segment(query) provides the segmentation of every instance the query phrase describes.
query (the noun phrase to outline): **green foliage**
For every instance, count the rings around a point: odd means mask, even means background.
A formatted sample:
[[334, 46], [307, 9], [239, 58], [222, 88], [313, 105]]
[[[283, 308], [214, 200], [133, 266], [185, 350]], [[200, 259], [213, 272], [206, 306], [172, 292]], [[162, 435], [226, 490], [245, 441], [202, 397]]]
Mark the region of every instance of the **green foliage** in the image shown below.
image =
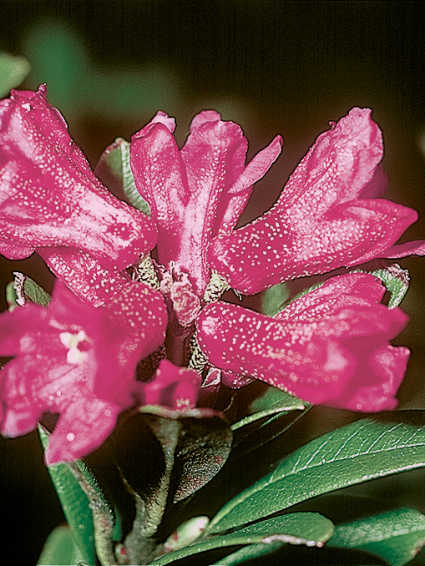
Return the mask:
[[105, 150], [100, 158], [95, 171], [96, 174], [110, 190], [119, 196], [122, 195], [129, 204], [148, 215], [150, 215], [150, 208], [147, 202], [141, 196], [136, 187], [130, 164], [130, 143], [121, 138], [117, 138], [114, 143]]
[[284, 283], [280, 283], [271, 287], [264, 292], [262, 297], [261, 304], [261, 312], [266, 315], [270, 316], [274, 316], [281, 311], [286, 301], [290, 296], [290, 292], [287, 285]]
[[13, 56], [4, 52], [0, 52], [0, 97], [4, 97], [9, 93], [10, 89], [17, 87], [26, 77], [30, 70], [30, 66], [26, 58]]
[[234, 431], [240, 428], [255, 422], [266, 417], [277, 414], [285, 414], [291, 411], [304, 409], [306, 404], [301, 400], [294, 396], [277, 388], [268, 385], [263, 387], [261, 393], [252, 400], [246, 411], [246, 416], [232, 425], [232, 430]]
[[285, 509], [297, 503], [328, 492], [379, 477], [425, 465], [425, 427], [398, 423], [388, 423], [378, 422], [372, 419], [363, 419], [327, 434], [308, 443], [280, 461], [273, 471], [239, 494], [221, 508], [207, 528], [207, 533], [216, 533], [236, 527]]
[[378, 556], [383, 559], [391, 566], [403, 566], [415, 557], [425, 543], [425, 516], [417, 510], [405, 508], [401, 508], [373, 516], [361, 519], [345, 524], [337, 526], [334, 534], [329, 542], [329, 546], [362, 550]]
[[14, 281], [9, 283], [6, 288], [6, 298], [10, 311], [17, 306], [23, 306], [27, 300], [28, 301], [43, 306], [47, 306], [50, 301], [50, 295], [40, 286], [33, 280], [21, 272], [14, 272]]
[[[67, 464], [56, 464], [48, 468], [51, 479], [57, 493], [73, 536], [75, 543], [81, 554], [82, 560], [86, 561], [90, 566], [95, 565], [94, 530], [93, 519], [90, 507], [89, 499]], [[48, 443], [48, 433], [39, 425], [39, 433], [44, 448], [46, 448]]]
[[57, 565], [66, 566], [73, 565], [79, 562], [82, 558], [78, 548], [75, 543], [69, 527], [61, 526], [54, 529], [49, 536], [46, 541], [39, 559], [38, 558], [37, 566], [50, 566]]
[[389, 308], [394, 308], [400, 305], [406, 294], [409, 286], [409, 271], [402, 269], [398, 264], [394, 264], [386, 268], [373, 271], [372, 274], [380, 279], [390, 294], [388, 305]]
[[164, 566], [169, 563], [192, 555], [211, 550], [231, 546], [261, 543], [273, 543], [277, 541], [281, 543], [312, 546], [322, 546], [332, 535], [334, 528], [330, 520], [316, 513], [294, 513], [276, 517], [259, 522], [223, 535], [208, 537], [176, 551], [168, 553], [154, 562], [154, 566]]
[[253, 544], [245, 546], [221, 559], [221, 560], [215, 562], [215, 566], [235, 566], [242, 563], [256, 559], [263, 558], [281, 549], [284, 543], [278, 541], [273, 542]]

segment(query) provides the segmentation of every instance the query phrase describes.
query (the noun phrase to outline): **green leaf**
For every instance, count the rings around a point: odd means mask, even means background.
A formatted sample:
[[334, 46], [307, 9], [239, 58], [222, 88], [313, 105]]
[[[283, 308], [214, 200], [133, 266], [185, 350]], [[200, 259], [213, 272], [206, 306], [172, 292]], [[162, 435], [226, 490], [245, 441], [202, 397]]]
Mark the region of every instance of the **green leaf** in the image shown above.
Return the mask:
[[227, 423], [220, 415], [209, 409], [200, 409], [188, 411], [171, 411], [161, 407], [145, 406], [121, 423], [114, 438], [116, 458], [125, 481], [135, 499], [136, 515], [133, 527], [125, 541], [131, 563], [149, 560], [156, 546], [155, 536], [168, 504], [177, 502], [187, 497], [200, 488], [216, 475], [226, 461], [231, 449], [232, 435]]
[[18, 87], [30, 71], [30, 66], [27, 60], [22, 57], [13, 56], [4, 52], [0, 52], [0, 97], [6, 96], [12, 88]]
[[251, 401], [246, 412], [247, 416], [233, 424], [231, 428], [234, 431], [244, 426], [251, 424], [260, 419], [279, 413], [285, 414], [290, 411], [297, 410], [301, 410], [305, 408], [305, 403], [296, 397], [275, 387], [261, 385], [261, 393]]
[[380, 279], [390, 294], [390, 298], [388, 302], [388, 308], [394, 308], [400, 305], [408, 289], [410, 279], [408, 270], [402, 269], [398, 264], [394, 264], [382, 269], [377, 269], [371, 273]]
[[104, 152], [100, 158], [95, 170], [96, 174], [110, 190], [121, 195], [133, 206], [147, 215], [150, 215], [150, 209], [149, 205], [141, 196], [136, 187], [130, 164], [130, 143], [121, 138], [117, 138]]
[[394, 473], [419, 467], [425, 465], [425, 426], [417, 426], [400, 423], [388, 423], [378, 422], [372, 419], [364, 419], [326, 434], [308, 443], [280, 461], [273, 471], [239, 494], [220, 509], [205, 531], [213, 533], [233, 528], [271, 514], [318, 495], [365, 481]]
[[215, 562], [214, 566], [235, 566], [242, 563], [267, 556], [281, 549], [284, 543], [277, 541], [276, 542], [266, 543], [261, 543], [248, 545], [232, 553], [218, 561]]
[[19, 306], [17, 302], [17, 297], [15, 288], [13, 280], [7, 284], [5, 291], [6, 299], [6, 300], [9, 310], [12, 311], [18, 306]]
[[[56, 464], [48, 467], [49, 472], [75, 540], [85, 561], [94, 564], [96, 552], [102, 565], [112, 564], [115, 560], [113, 539], [115, 534], [114, 529], [116, 523], [115, 514], [113, 508], [107, 500], [98, 482], [90, 470], [83, 461], [77, 460], [73, 462]], [[48, 434], [40, 425], [38, 428], [43, 447], [46, 448], [48, 443]]]
[[[95, 564], [94, 531], [93, 519], [89, 499], [79, 483], [74, 476], [68, 465], [64, 464], [56, 464], [47, 468], [57, 493], [76, 544], [81, 553], [82, 559], [87, 562], [91, 566]], [[40, 425], [38, 428], [43, 447], [46, 448], [48, 443], [48, 435]]]
[[330, 520], [316, 513], [295, 513], [276, 517], [256, 523], [224, 535], [200, 539], [196, 543], [165, 555], [153, 562], [154, 566], [163, 566], [177, 560], [206, 551], [232, 546], [259, 543], [273, 543], [277, 542], [291, 544], [321, 547], [332, 535], [334, 528]]
[[31, 278], [20, 272], [13, 272], [14, 277], [14, 281], [9, 283], [6, 288], [6, 297], [9, 307], [12, 309], [17, 306], [23, 306], [27, 300], [28, 301], [43, 306], [47, 306], [50, 301], [50, 295], [40, 286], [33, 280]]
[[46, 541], [39, 559], [38, 558], [37, 566], [46, 566], [61, 565], [65, 566], [73, 565], [79, 562], [82, 558], [78, 548], [75, 543], [70, 528], [65, 526], [61, 526], [54, 529], [48, 537]]
[[386, 561], [390, 566], [403, 566], [415, 557], [425, 543], [425, 515], [414, 509], [402, 508], [337, 526], [334, 534], [327, 545], [339, 548], [349, 548], [361, 550], [374, 554]]
[[279, 283], [267, 289], [263, 294], [261, 302], [261, 312], [266, 315], [273, 317], [282, 310], [284, 304], [290, 296], [290, 292], [287, 285], [284, 283]]

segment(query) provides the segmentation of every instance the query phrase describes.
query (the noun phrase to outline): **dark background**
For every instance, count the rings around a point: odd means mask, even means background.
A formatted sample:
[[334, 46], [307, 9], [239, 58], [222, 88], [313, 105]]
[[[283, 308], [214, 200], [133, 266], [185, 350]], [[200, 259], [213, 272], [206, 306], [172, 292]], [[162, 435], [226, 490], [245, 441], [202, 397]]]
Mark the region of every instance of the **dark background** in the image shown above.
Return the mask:
[[[260, 149], [279, 131], [285, 138], [285, 152], [266, 179], [259, 183], [245, 218], [252, 217], [270, 206], [290, 173], [318, 133], [327, 128], [328, 121], [338, 119], [353, 106], [373, 107], [373, 116], [384, 132], [385, 148], [384, 166], [389, 178], [387, 197], [417, 209], [422, 219], [408, 231], [409, 240], [425, 236], [424, 158], [425, 154], [424, 83], [424, 14], [421, 2], [330, 2], [249, 0], [171, 1], [0, 1], [0, 49], [28, 57], [34, 70], [24, 85], [31, 88], [48, 81], [50, 100], [66, 114], [73, 135], [94, 165], [104, 147], [118, 136], [127, 138], [160, 108], [177, 117], [179, 141], [184, 139], [191, 116], [203, 108], [216, 108], [227, 118], [241, 123], [249, 139], [251, 155]], [[2, 532], [2, 556], [19, 557], [19, 564], [34, 564], [49, 530], [61, 521], [60, 509], [48, 479], [35, 435], [13, 440], [0, 439], [1, 453], [0, 467], [3, 516], [7, 518], [7, 529]], [[413, 320], [397, 342], [413, 348], [408, 374], [399, 394], [402, 408], [424, 408], [425, 392], [422, 367], [424, 359], [424, 259], [410, 258], [401, 263], [411, 271], [412, 285], [403, 307]], [[1, 260], [3, 282], [10, 280], [11, 270], [22, 269], [51, 288], [51, 277], [36, 257], [21, 263]], [[418, 492], [417, 506], [424, 506], [422, 480]]]

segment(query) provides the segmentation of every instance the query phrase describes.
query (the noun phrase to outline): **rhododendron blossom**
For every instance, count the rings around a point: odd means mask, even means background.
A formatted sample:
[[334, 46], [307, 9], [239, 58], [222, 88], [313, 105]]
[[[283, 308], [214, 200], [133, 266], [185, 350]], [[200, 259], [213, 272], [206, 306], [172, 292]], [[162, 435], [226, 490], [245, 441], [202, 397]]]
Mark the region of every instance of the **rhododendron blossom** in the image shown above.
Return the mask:
[[[321, 134], [291, 176], [275, 205], [261, 217], [240, 229], [236, 227], [256, 182], [267, 172], [281, 152], [282, 138], [278, 135], [246, 164], [247, 140], [238, 124], [222, 120], [216, 111], [204, 111], [194, 117], [186, 143], [179, 149], [173, 135], [176, 121], [161, 111], [132, 138], [127, 170], [150, 210], [150, 216], [113, 197], [92, 173], [85, 158], [70, 138], [63, 118], [47, 102], [43, 86], [36, 92], [13, 92], [10, 99], [0, 102], [0, 250], [9, 258], [24, 258], [36, 250], [60, 281], [48, 310], [31, 305], [3, 316], [1, 346], [3, 354], [17, 357], [3, 369], [2, 396], [6, 411], [1, 430], [10, 436], [31, 430], [44, 411], [59, 413], [47, 460], [78, 458], [100, 444], [113, 428], [119, 411], [136, 404], [161, 404], [174, 408], [193, 407], [198, 400], [212, 404], [222, 385], [236, 389], [257, 379], [313, 402], [362, 411], [375, 411], [395, 407], [395, 394], [405, 371], [408, 349], [389, 345], [407, 322], [404, 313], [380, 304], [385, 289], [376, 276], [351, 272], [334, 278], [290, 303], [273, 318], [221, 300], [227, 289], [253, 295], [275, 284], [302, 276], [322, 274], [382, 257], [400, 257], [411, 253], [425, 254], [425, 242], [395, 243], [416, 217], [416, 211], [378, 197], [383, 149], [381, 132], [366, 109], [355, 108]], [[11, 324], [12, 332], [5, 333], [6, 322]], [[116, 141], [104, 154], [117, 148]]]
[[47, 103], [45, 86], [41, 86], [37, 92], [25, 91], [12, 91], [10, 99], [0, 101], [0, 252], [8, 258], [15, 259], [28, 257], [34, 250], [51, 246], [63, 246], [88, 251], [103, 263], [123, 268], [136, 261], [140, 254], [154, 248], [156, 237], [155, 227], [150, 218], [115, 198], [94, 176], [86, 159], [69, 135], [66, 123], [59, 112]]
[[198, 340], [210, 363], [229, 372], [235, 372], [234, 380], [237, 384], [237, 374], [242, 373], [257, 378], [314, 403], [363, 411], [375, 411], [394, 408], [396, 401], [394, 397], [403, 377], [409, 353], [407, 348], [390, 346], [388, 341], [395, 337], [405, 326], [407, 318], [399, 309], [389, 309], [380, 303], [385, 289], [377, 278], [368, 274], [353, 273], [332, 278], [318, 288], [293, 301], [273, 318], [225, 302], [217, 302], [204, 308], [198, 322]]
[[[30, 303], [0, 316], [0, 355], [15, 357], [2, 369], [2, 381], [4, 413], [0, 431], [7, 436], [22, 435], [32, 430], [45, 412], [60, 414], [51, 437], [46, 455], [47, 463], [70, 460], [86, 455], [100, 445], [114, 428], [118, 414], [124, 409], [140, 402], [162, 404], [177, 409], [195, 406], [200, 378], [191, 370], [175, 367], [170, 362], [159, 368], [151, 383], [141, 383], [134, 380], [135, 368], [146, 347], [144, 340], [149, 334], [139, 326], [139, 339], [137, 344], [127, 324], [105, 307], [95, 308], [80, 301], [58, 281], [48, 308]], [[96, 389], [101, 389], [108, 385], [107, 394], [99, 394]], [[126, 347], [125, 332], [133, 347]]]

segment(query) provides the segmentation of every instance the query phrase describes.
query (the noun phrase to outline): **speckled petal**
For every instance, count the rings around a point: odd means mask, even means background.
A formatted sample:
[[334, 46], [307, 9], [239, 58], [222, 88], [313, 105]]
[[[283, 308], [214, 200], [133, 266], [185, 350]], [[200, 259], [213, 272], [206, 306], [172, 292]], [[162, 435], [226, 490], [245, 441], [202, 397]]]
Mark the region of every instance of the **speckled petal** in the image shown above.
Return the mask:
[[283, 323], [260, 314], [234, 305], [219, 302], [205, 306], [198, 320], [198, 341], [202, 350], [210, 363], [226, 372], [249, 375], [314, 403], [324, 403], [334, 393], [343, 389], [345, 383], [351, 376], [355, 366], [351, 355], [345, 348], [341, 348], [338, 342], [315, 334], [312, 326], [307, 324]]
[[122, 409], [119, 405], [101, 400], [92, 394], [86, 393], [79, 403], [70, 404], [61, 414], [53, 432], [50, 436], [48, 448], [45, 453], [45, 459], [47, 466], [60, 462], [72, 461], [83, 457], [97, 449], [111, 433], [115, 426], [117, 418]]
[[184, 210], [189, 198], [185, 167], [181, 159], [179, 149], [172, 134], [173, 128], [168, 121], [173, 120], [166, 115], [161, 115], [158, 121], [158, 113], [151, 122], [132, 137], [130, 153], [131, 166], [137, 188], [143, 198], [149, 202], [153, 218], [159, 231], [157, 248], [160, 263], [166, 265], [178, 255], [181, 243]]
[[0, 232], [0, 252], [11, 259], [27, 257], [36, 249], [47, 246], [70, 246], [89, 251], [104, 263], [124, 268], [134, 262], [140, 254], [153, 248], [156, 240], [156, 229], [150, 218], [115, 198], [101, 184], [92, 173], [84, 156], [69, 136], [66, 123], [58, 111], [47, 102], [45, 87], [40, 87], [38, 91], [12, 91], [10, 99], [0, 101], [0, 218], [2, 226]]
[[[386, 257], [394, 243], [406, 229], [417, 217], [415, 211], [382, 199], [361, 199], [363, 190], [367, 191], [382, 155], [382, 139], [378, 126], [370, 119], [370, 110], [355, 108], [328, 131], [321, 135], [293, 173], [275, 206], [259, 219], [227, 236], [221, 236], [214, 241], [209, 253], [210, 265], [227, 280], [232, 287], [245, 294], [254, 294], [278, 282], [308, 275], [327, 272], [342, 266], [355, 265], [377, 257]], [[416, 253], [422, 253], [422, 248], [418, 248]]]
[[385, 293], [385, 288], [379, 279], [371, 274], [351, 272], [343, 275], [332, 277], [315, 289], [294, 300], [273, 318], [283, 321], [295, 321], [309, 323], [320, 322], [344, 309], [376, 305], [380, 303]]
[[142, 394], [143, 404], [156, 405], [161, 405], [179, 410], [189, 409], [195, 407], [198, 397], [201, 384], [201, 379], [198, 373], [190, 369], [176, 366], [167, 360], [162, 360], [151, 382], [142, 385]]
[[253, 185], [264, 176], [279, 156], [281, 152], [283, 144], [283, 140], [281, 136], [277, 135], [268, 146], [256, 154], [241, 173], [227, 193], [222, 196], [216, 215], [216, 220], [215, 224], [214, 235], [223, 232], [227, 233], [232, 231], [236, 225], [240, 216], [245, 208], [253, 190]]
[[[113, 325], [105, 325], [103, 332], [107, 336], [108, 349], [114, 341], [119, 349], [116, 353], [117, 361], [123, 360], [136, 362], [152, 353], [164, 342], [168, 317], [164, 300], [162, 294], [143, 283], [131, 280], [126, 274], [117, 270], [108, 270], [87, 253], [66, 249], [44, 249], [41, 254], [54, 273], [66, 284], [78, 298], [97, 307], [103, 307], [109, 316], [113, 316], [114, 321]], [[112, 381], [108, 386], [106, 378], [102, 380], [100, 389], [94, 386], [100, 396], [117, 396], [116, 376], [111, 376]], [[99, 363], [109, 365], [110, 353], [106, 352], [99, 359]], [[121, 378], [121, 386], [124, 396], [128, 394], [128, 382]], [[111, 374], [105, 371], [105, 376]]]
[[[377, 303], [383, 294], [381, 288], [376, 286], [373, 277], [354, 274], [353, 277], [342, 276], [307, 295], [290, 304], [286, 315], [276, 320], [227, 303], [215, 303], [204, 308], [198, 322], [198, 341], [209, 362], [231, 375], [249, 375], [290, 392], [310, 402], [365, 411], [376, 411], [386, 407], [393, 407], [396, 402], [394, 396], [403, 375], [408, 353], [407, 349], [395, 349], [387, 343], [405, 327], [407, 317], [398, 309], [389, 309]], [[333, 292], [342, 291], [342, 297], [335, 298]], [[371, 292], [367, 298], [368, 284]], [[354, 291], [350, 302], [350, 290]]]

